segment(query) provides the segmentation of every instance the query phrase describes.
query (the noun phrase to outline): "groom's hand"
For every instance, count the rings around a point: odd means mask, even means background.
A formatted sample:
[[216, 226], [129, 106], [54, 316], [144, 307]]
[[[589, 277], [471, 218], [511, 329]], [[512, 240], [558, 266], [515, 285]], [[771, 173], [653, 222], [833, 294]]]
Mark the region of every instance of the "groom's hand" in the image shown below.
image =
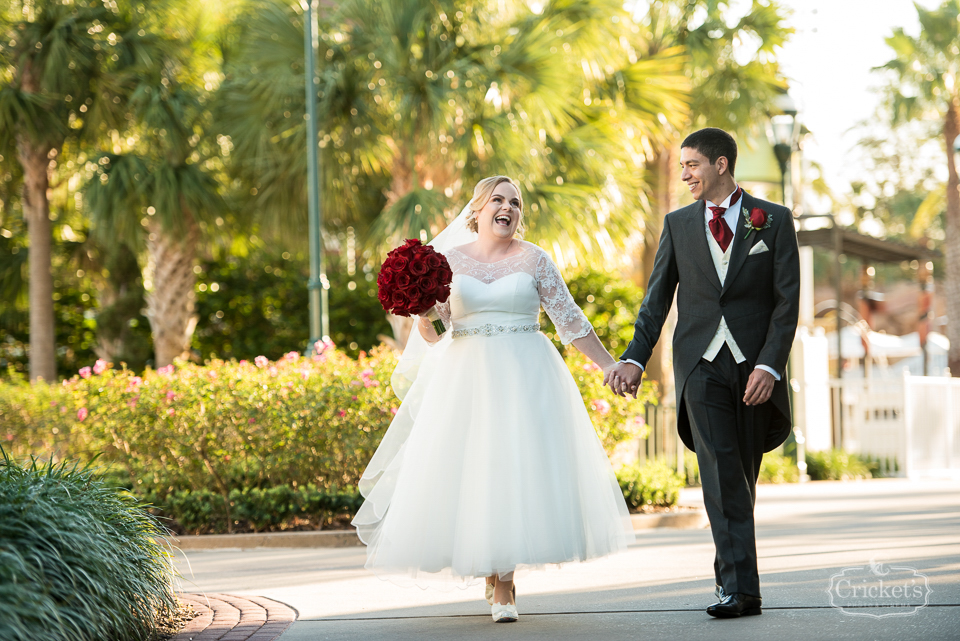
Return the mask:
[[750, 374], [743, 399], [745, 404], [749, 406], [765, 403], [771, 396], [775, 381], [774, 376], [765, 370], [759, 369], [754, 369], [754, 371]]
[[630, 394], [636, 399], [642, 377], [643, 370], [635, 364], [624, 362], [620, 362], [605, 372], [604, 381], [604, 385], [609, 385], [612, 391], [619, 396], [624, 397]]

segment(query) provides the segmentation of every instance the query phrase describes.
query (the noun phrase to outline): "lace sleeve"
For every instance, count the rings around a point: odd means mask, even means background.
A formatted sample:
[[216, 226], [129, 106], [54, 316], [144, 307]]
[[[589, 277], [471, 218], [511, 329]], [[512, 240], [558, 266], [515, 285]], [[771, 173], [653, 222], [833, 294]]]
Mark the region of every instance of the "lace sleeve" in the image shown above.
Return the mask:
[[441, 303], [437, 302], [435, 306], [438, 313], [445, 326], [449, 329], [450, 327], [450, 320], [451, 316], [450, 307], [450, 301], [449, 296], [446, 302]]
[[558, 335], [564, 345], [587, 335], [594, 329], [574, 300], [567, 287], [558, 268], [545, 252], [541, 252], [536, 271], [536, 278], [541, 304], [543, 308], [554, 324]]

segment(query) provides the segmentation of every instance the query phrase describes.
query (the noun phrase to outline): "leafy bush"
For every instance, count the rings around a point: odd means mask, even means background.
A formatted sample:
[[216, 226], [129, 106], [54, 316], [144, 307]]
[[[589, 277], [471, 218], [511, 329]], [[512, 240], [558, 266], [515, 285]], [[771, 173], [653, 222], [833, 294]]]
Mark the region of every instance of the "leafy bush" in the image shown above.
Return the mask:
[[[286, 528], [309, 522], [319, 526], [338, 517], [337, 509], [319, 504], [342, 494], [341, 488], [354, 488], [399, 405], [388, 383], [397, 358], [388, 348], [380, 347], [354, 360], [332, 347], [309, 359], [293, 351], [274, 363], [260, 356], [254, 362], [213, 360], [205, 366], [183, 363], [156, 371], [148, 370], [142, 376], [101, 363], [58, 385], [28, 384], [21, 378], [0, 387], [0, 438], [18, 457], [36, 453], [87, 460], [100, 453], [110, 480], [157, 505], [165, 516], [173, 516], [184, 531]], [[570, 352], [567, 360], [604, 447], [611, 451], [620, 441], [645, 435], [641, 402], [618, 397], [602, 386], [602, 374], [578, 352]], [[653, 387], [645, 385], [641, 392], [645, 401], [654, 401]], [[283, 492], [294, 492], [295, 498], [279, 500]], [[260, 492], [273, 492], [268, 501]]]
[[833, 449], [828, 451], [814, 452], [807, 452], [806, 457], [808, 472], [812, 480], [851, 480], [872, 478], [872, 474], [868, 463], [857, 454], [849, 453], [842, 450]]
[[[309, 333], [308, 290], [309, 263], [306, 256], [274, 253], [261, 248], [244, 257], [230, 256], [203, 262], [198, 276], [197, 309], [199, 321], [191, 344], [203, 359], [251, 359], [262, 354], [273, 361], [291, 349], [305, 350]], [[354, 359], [363, 350], [369, 350], [380, 343], [378, 335], [392, 336], [392, 331], [376, 295], [375, 273], [361, 270], [351, 277], [341, 265], [329, 264], [327, 274], [331, 286], [328, 292], [332, 340]]]
[[172, 566], [169, 552], [152, 538], [164, 534], [163, 528], [129, 493], [107, 486], [87, 468], [34, 461], [25, 467], [14, 463], [4, 451], [0, 466], [0, 637], [6, 641], [79, 640], [129, 640], [150, 638], [156, 618], [177, 608], [172, 587]]
[[[363, 500], [357, 491], [320, 490], [314, 485], [295, 487], [285, 485], [266, 489], [256, 488], [232, 489], [229, 494], [231, 513], [234, 520], [234, 529], [260, 531], [295, 528], [300, 529], [320, 529], [338, 518], [347, 521], [357, 512]], [[147, 496], [165, 518], [173, 519], [172, 528], [194, 534], [223, 532], [226, 528], [226, 513], [220, 495], [207, 489], [195, 490], [182, 490], [168, 494], [163, 498]]]
[[759, 478], [759, 483], [793, 483], [799, 481], [799, 471], [795, 462], [791, 458], [775, 452], [769, 452], [764, 454], [760, 467]]
[[620, 397], [603, 385], [603, 378], [601, 369], [573, 347], [567, 347], [565, 361], [576, 383], [590, 415], [591, 420], [605, 449], [609, 453], [621, 442], [634, 438], [645, 438], [650, 431], [643, 418], [644, 404], [657, 404], [657, 393], [656, 384], [644, 380], [636, 400], [632, 397]]
[[619, 484], [629, 507], [635, 510], [641, 509], [647, 506], [668, 507], [675, 505], [679, 498], [680, 491], [684, 486], [684, 478], [663, 461], [657, 460], [651, 460], [642, 465], [625, 465], [616, 473]]

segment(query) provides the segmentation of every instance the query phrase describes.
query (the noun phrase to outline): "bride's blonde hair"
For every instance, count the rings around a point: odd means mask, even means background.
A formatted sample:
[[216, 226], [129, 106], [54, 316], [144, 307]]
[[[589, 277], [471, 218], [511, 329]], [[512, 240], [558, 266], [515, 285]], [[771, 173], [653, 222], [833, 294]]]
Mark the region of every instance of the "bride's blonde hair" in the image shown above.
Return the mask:
[[522, 238], [525, 231], [523, 209], [523, 199], [520, 187], [514, 180], [506, 176], [492, 176], [479, 181], [475, 187], [473, 196], [468, 204], [471, 214], [467, 221], [467, 228], [474, 233], [478, 232], [477, 214], [490, 199], [497, 186], [503, 183], [508, 183], [516, 188], [520, 202], [520, 214], [516, 234]]

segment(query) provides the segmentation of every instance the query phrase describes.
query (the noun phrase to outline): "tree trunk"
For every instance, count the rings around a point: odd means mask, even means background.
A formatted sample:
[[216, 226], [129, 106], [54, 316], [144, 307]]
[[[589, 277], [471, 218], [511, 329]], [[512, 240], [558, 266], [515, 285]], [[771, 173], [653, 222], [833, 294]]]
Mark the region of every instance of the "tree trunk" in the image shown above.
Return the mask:
[[[56, 362], [51, 260], [52, 230], [48, 200], [50, 152], [54, 147], [50, 143], [32, 140], [26, 133], [21, 132], [17, 137], [18, 158], [23, 170], [23, 210], [28, 227], [29, 249], [30, 380], [35, 381], [41, 379], [53, 383], [56, 379]], [[40, 89], [39, 79], [33, 71], [32, 64], [27, 63], [21, 74], [21, 89], [27, 93], [37, 93]]]
[[196, 326], [195, 303], [196, 274], [193, 270], [199, 238], [199, 229], [192, 217], [187, 216], [185, 238], [179, 239], [164, 231], [159, 222], [151, 220], [148, 226], [149, 233], [147, 246], [153, 269], [153, 288], [146, 293], [147, 313], [154, 341], [155, 367], [159, 368], [171, 364], [175, 358], [188, 356], [192, 334]]
[[[663, 148], [653, 160], [648, 163], [647, 167], [650, 172], [653, 198], [654, 215], [646, 221], [644, 237], [644, 249], [642, 265], [643, 273], [643, 288], [647, 288], [653, 269], [654, 261], [659, 242], [664, 217], [676, 207], [674, 184], [676, 159], [676, 151], [672, 146]], [[670, 338], [668, 331], [663, 334], [654, 348], [646, 367], [645, 373], [648, 380], [656, 381], [663, 391], [664, 381], [663, 344]]]
[[29, 244], [30, 381], [41, 379], [51, 383], [56, 381], [56, 365], [53, 301], [53, 280], [51, 270], [52, 225], [50, 218], [48, 195], [49, 179], [48, 173], [50, 146], [30, 140], [24, 134], [18, 137], [18, 157], [24, 172], [23, 195], [23, 209], [28, 228]]
[[947, 192], [945, 255], [946, 270], [945, 279], [945, 292], [947, 319], [947, 334], [950, 344], [948, 355], [948, 363], [952, 376], [960, 376], [960, 190], [960, 183], [954, 158], [954, 141], [960, 133], [960, 97], [954, 96], [948, 107], [944, 130], [948, 171]]

